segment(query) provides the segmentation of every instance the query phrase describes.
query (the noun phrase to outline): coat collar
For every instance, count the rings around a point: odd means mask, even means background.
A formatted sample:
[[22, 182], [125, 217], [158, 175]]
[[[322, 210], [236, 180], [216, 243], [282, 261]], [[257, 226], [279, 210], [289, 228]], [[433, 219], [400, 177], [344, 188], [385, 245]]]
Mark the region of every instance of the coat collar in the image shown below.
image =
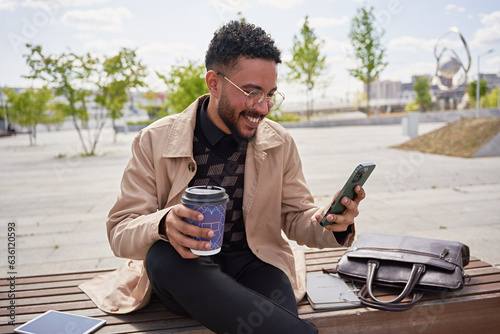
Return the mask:
[[[162, 156], [167, 158], [192, 157], [194, 129], [196, 124], [196, 115], [199, 105], [210, 95], [203, 95], [194, 102], [185, 110], [181, 113], [171, 117], [175, 117], [166, 141]], [[264, 151], [281, 145], [285, 142], [284, 138], [271, 126], [272, 120], [264, 119], [257, 129], [256, 139], [248, 144], [252, 146], [258, 151]]]
[[195, 101], [185, 110], [183, 112], [173, 116], [168, 116], [174, 119], [166, 141], [162, 157], [168, 158], [191, 157], [193, 152], [193, 144], [194, 130], [196, 123], [196, 114], [199, 104], [209, 95], [206, 95], [199, 98]]

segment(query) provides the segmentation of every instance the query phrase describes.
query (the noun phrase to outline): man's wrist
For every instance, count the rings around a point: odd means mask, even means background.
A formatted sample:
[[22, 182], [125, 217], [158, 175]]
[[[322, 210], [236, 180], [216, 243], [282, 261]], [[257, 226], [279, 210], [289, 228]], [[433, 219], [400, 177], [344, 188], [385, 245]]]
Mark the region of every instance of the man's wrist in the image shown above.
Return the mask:
[[339, 244], [342, 244], [345, 238], [351, 233], [352, 233], [352, 225], [349, 225], [345, 231], [339, 232], [333, 232], [334, 236]]
[[159, 235], [165, 236], [166, 238], [166, 225], [165, 227], [166, 214], [165, 217], [164, 215], [160, 221], [159, 225], [158, 230]]

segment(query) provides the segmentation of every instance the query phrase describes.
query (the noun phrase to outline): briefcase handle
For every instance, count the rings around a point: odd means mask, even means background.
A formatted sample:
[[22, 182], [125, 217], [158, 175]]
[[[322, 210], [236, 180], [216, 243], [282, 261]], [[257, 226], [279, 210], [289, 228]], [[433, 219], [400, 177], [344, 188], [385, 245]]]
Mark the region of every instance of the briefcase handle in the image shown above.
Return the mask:
[[[403, 311], [411, 308], [416, 302], [422, 298], [424, 292], [414, 292], [413, 290], [422, 275], [425, 271], [425, 265], [421, 264], [413, 264], [412, 270], [409, 278], [402, 292], [395, 299], [388, 301], [383, 301], [376, 298], [373, 293], [374, 278], [376, 271], [379, 266], [379, 262], [375, 260], [369, 260], [367, 264], [367, 274], [366, 283], [361, 290], [359, 296], [362, 302], [368, 306], [384, 310], [393, 311]], [[412, 301], [405, 303], [398, 303], [408, 296], [408, 295], [413, 292], [413, 296]], [[372, 300], [367, 299], [369, 295]]]

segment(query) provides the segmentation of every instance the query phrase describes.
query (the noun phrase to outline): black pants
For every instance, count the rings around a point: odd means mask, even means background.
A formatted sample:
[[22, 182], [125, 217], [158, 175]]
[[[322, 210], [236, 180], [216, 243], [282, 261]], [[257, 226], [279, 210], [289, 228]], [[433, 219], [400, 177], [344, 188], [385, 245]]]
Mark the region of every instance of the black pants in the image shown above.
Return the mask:
[[293, 290], [287, 276], [280, 270], [260, 260], [249, 250], [222, 250], [219, 254], [211, 256], [201, 256], [195, 259], [183, 259], [169, 243], [158, 240], [149, 250], [145, 263], [149, 279], [164, 305], [173, 313], [192, 316], [209, 329], [217, 333], [234, 333], [238, 334], [263, 333], [317, 333], [316, 327], [309, 322], [299, 318]]

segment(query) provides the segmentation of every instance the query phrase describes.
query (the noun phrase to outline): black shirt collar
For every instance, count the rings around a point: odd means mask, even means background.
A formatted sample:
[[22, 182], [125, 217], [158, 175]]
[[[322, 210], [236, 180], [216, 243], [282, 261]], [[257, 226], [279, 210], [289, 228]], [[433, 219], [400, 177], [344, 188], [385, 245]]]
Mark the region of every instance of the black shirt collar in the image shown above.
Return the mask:
[[206, 98], [203, 102], [200, 109], [200, 125], [204, 135], [209, 142], [212, 146], [216, 146], [223, 138], [228, 137], [232, 137], [236, 142], [239, 146], [243, 146], [248, 143], [244, 139], [240, 138], [236, 135], [226, 134], [213, 123], [209, 118], [206, 111], [208, 104], [209, 98]]
[[206, 109], [208, 105], [209, 98], [206, 98], [203, 102], [201, 106], [200, 115], [200, 123], [202, 131], [206, 138], [212, 146], [215, 146], [226, 134], [213, 123], [209, 118], [206, 112]]

